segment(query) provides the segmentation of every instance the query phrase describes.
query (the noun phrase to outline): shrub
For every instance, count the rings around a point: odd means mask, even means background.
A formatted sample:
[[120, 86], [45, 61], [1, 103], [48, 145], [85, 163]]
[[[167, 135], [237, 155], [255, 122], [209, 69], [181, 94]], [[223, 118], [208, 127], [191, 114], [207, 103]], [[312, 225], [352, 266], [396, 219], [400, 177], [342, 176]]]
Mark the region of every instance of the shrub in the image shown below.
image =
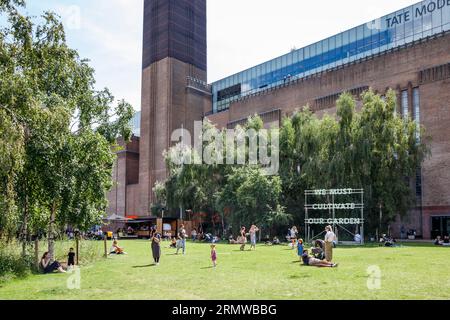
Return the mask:
[[20, 246], [15, 242], [7, 244], [0, 241], [0, 282], [4, 281], [11, 278], [20, 277], [24, 277], [29, 274], [32, 266], [32, 260], [31, 256], [27, 254], [25, 257], [23, 257], [20, 250]]

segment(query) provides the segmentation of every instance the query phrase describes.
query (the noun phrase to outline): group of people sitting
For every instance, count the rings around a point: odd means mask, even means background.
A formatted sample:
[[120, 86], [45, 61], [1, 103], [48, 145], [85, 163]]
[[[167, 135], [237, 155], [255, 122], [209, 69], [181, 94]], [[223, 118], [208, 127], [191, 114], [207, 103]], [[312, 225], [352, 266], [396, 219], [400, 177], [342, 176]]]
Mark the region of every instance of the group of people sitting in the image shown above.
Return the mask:
[[391, 247], [395, 247], [397, 244], [397, 240], [395, 238], [388, 236], [385, 234], [384, 233], [380, 239], [380, 246]]
[[[42, 272], [45, 274], [49, 274], [54, 272], [57, 271], [60, 273], [65, 273], [67, 272], [64, 267], [61, 263], [57, 261], [52, 259], [49, 252], [45, 252], [40, 261], [39, 267], [40, 267]], [[74, 267], [75, 265], [75, 256], [76, 256], [73, 248], [70, 248], [68, 255], [67, 264], [66, 268], [69, 269]]]
[[321, 240], [317, 240], [313, 242], [313, 246], [310, 251], [304, 249], [303, 244], [303, 240], [299, 238], [297, 245], [298, 254], [301, 258], [304, 265], [308, 266], [312, 266], [322, 268], [327, 267], [334, 268], [338, 267], [338, 264], [333, 262], [326, 259], [325, 248], [325, 241]]
[[449, 235], [445, 235], [443, 239], [442, 238], [441, 236], [437, 236], [434, 243], [435, 245], [444, 246], [450, 246], [450, 239]]

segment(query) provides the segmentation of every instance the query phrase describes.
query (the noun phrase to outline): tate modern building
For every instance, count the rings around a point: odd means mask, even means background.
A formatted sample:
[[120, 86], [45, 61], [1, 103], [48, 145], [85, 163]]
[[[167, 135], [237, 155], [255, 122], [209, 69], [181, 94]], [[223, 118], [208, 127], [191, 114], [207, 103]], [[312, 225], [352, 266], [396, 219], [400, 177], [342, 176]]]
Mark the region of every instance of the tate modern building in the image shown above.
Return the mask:
[[382, 96], [390, 87], [398, 92], [397, 114], [412, 118], [425, 127], [427, 134], [433, 138], [430, 144], [432, 154], [410, 179], [416, 200], [408, 215], [395, 223], [392, 230], [398, 236], [402, 227], [416, 230], [418, 235], [426, 239], [450, 232], [450, 0], [426, 0], [348, 30], [237, 73], [210, 84], [207, 83], [207, 36], [206, 0], [144, 0], [144, 22], [141, 111], [134, 120], [134, 138], [119, 154], [114, 173], [116, 185], [109, 195], [109, 215], [148, 217], [154, 197], [152, 189], [156, 181], [164, 181], [167, 175], [163, 152], [171, 146], [171, 134], [175, 129], [184, 128], [193, 132], [194, 122], [207, 118], [221, 128], [232, 128], [245, 122], [250, 115], [258, 114], [266, 124], [280, 123], [283, 117], [308, 104], [317, 115], [335, 113], [336, 100], [342, 92], [351, 92], [356, 98], [370, 87]]

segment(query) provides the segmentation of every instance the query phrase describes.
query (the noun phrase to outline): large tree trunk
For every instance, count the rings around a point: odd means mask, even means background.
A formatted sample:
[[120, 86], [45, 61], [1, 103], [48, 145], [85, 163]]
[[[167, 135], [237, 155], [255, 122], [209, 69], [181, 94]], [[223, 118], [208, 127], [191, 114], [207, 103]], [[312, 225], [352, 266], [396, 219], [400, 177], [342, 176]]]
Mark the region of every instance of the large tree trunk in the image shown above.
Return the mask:
[[55, 237], [56, 237], [55, 233], [56, 213], [56, 204], [54, 203], [51, 208], [51, 213], [49, 226], [48, 235], [48, 250], [51, 261], [53, 262], [55, 259], [54, 252], [55, 254]]

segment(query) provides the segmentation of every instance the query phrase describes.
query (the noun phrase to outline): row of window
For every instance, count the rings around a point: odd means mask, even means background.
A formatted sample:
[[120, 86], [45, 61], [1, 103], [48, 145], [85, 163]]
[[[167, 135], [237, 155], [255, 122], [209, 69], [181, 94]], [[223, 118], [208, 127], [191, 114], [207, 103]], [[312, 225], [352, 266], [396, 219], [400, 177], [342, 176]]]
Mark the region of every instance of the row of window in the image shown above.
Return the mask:
[[[213, 90], [213, 111], [217, 112], [228, 108], [230, 103], [245, 96], [262, 91], [295, 79], [300, 78], [388, 50], [450, 29], [450, 5], [428, 13], [420, 10], [431, 1], [423, 1], [422, 3], [409, 7], [370, 23], [357, 27], [316, 43], [221, 80], [212, 84]], [[243, 90], [234, 96], [218, 99], [218, 92], [239, 84]], [[393, 25], [393, 18], [406, 12], [410, 12], [411, 20], [404, 23]]]

